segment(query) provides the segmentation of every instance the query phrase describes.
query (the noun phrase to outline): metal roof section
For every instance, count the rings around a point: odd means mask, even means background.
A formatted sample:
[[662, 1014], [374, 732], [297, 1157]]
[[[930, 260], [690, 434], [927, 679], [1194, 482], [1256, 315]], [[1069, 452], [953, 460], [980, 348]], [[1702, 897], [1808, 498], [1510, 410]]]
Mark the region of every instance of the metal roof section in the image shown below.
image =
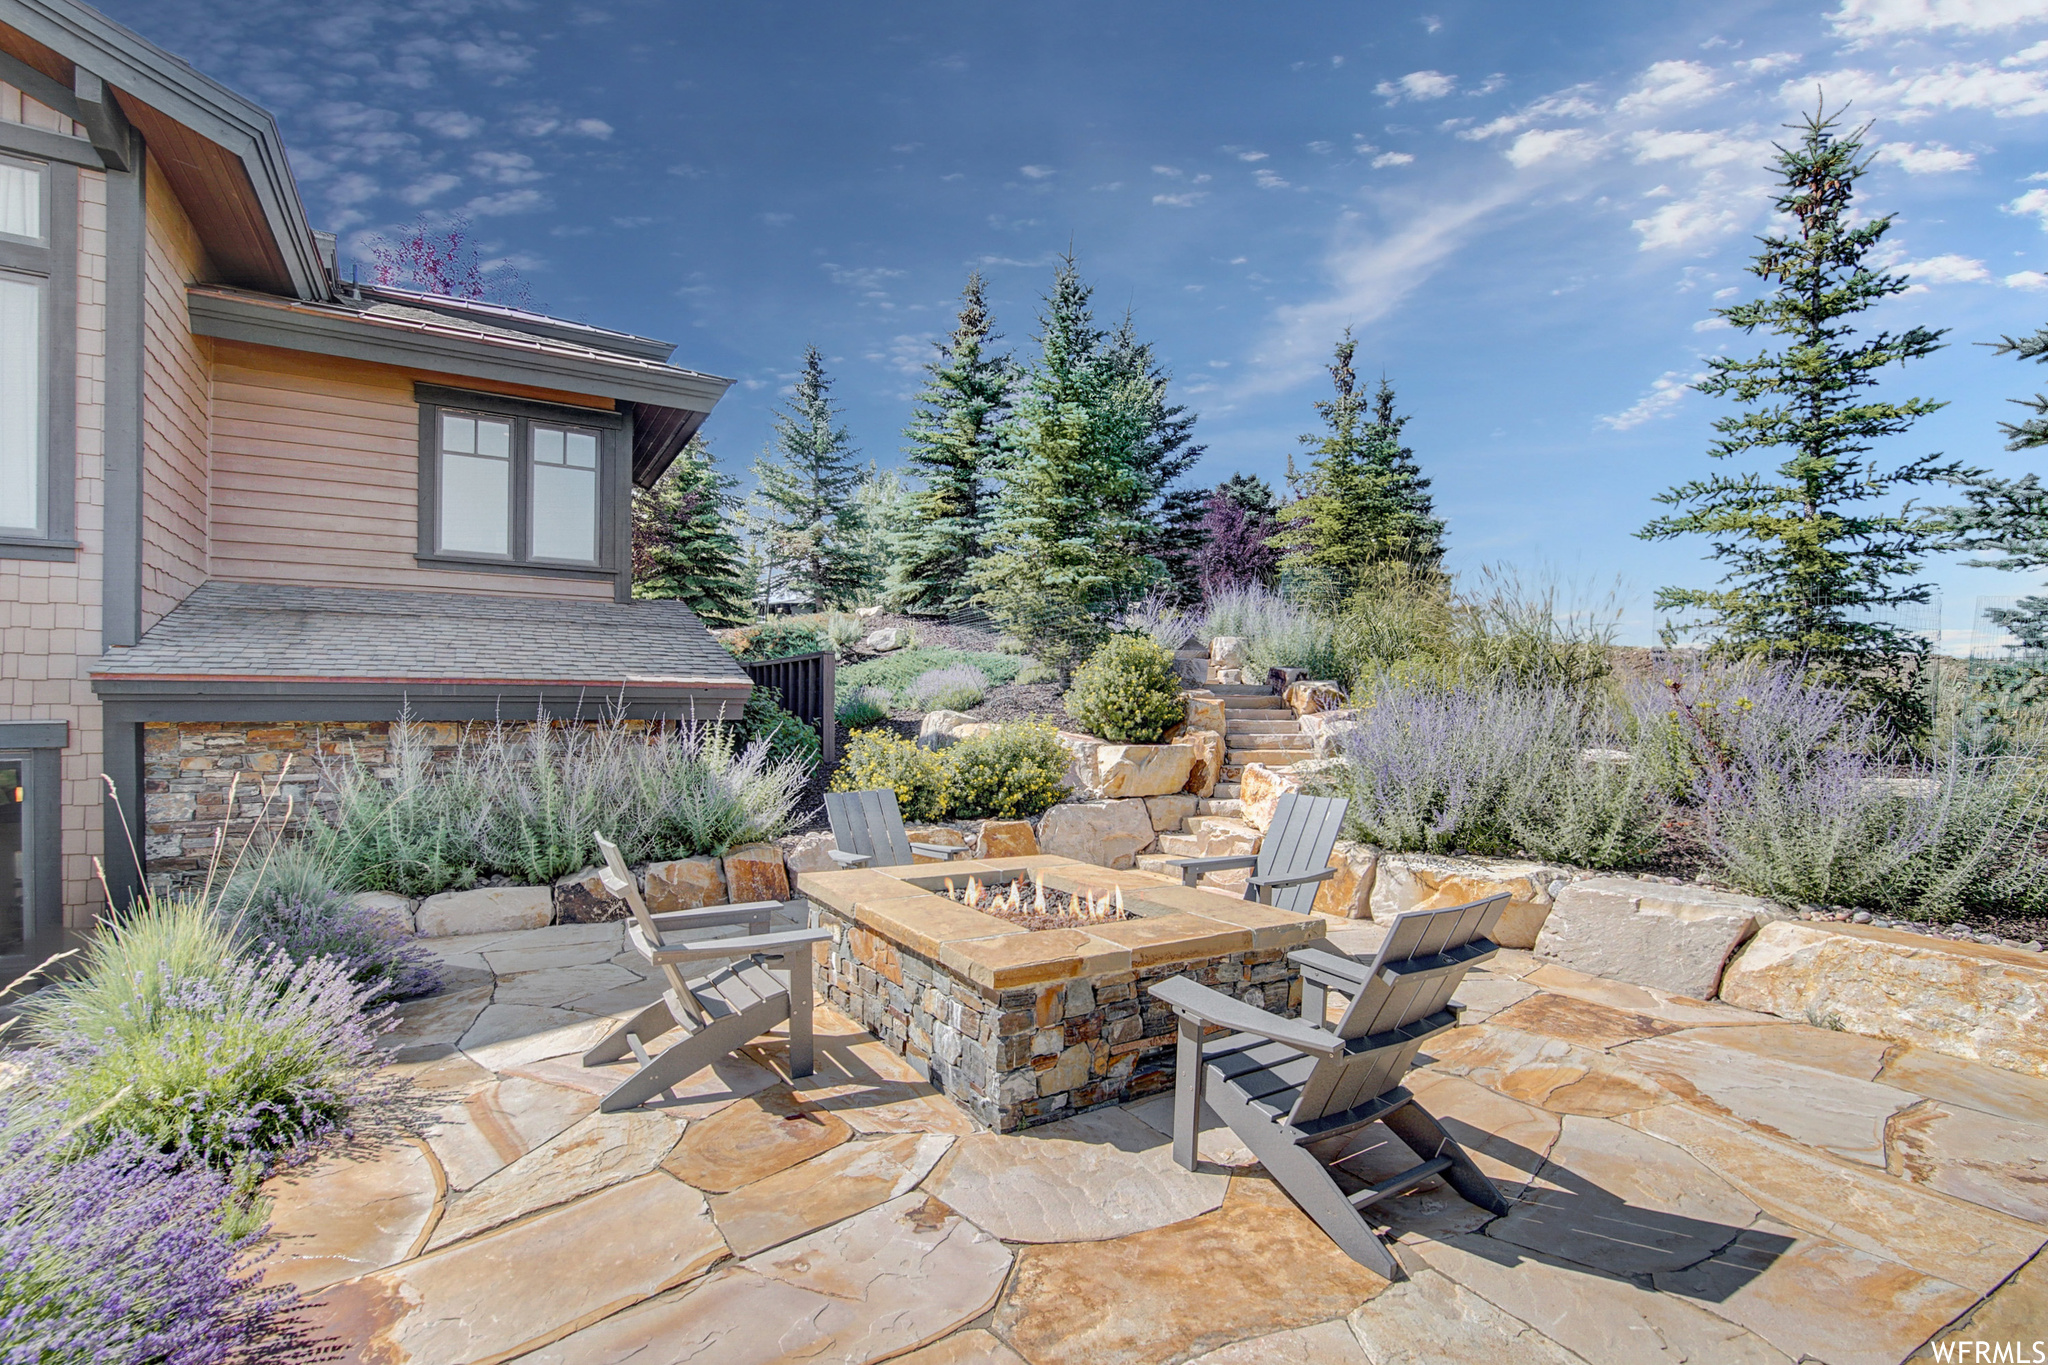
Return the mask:
[[204, 584], [148, 631], [138, 645], [103, 656], [91, 673], [101, 695], [138, 695], [144, 690], [122, 684], [171, 683], [397, 684], [502, 688], [588, 688], [595, 694], [623, 688], [749, 688], [750, 678], [682, 602], [544, 599], [211, 581]]
[[676, 348], [676, 344], [481, 300], [460, 299], [385, 285], [353, 285], [365, 298], [430, 311], [484, 326], [541, 336], [660, 363], [669, 362]]

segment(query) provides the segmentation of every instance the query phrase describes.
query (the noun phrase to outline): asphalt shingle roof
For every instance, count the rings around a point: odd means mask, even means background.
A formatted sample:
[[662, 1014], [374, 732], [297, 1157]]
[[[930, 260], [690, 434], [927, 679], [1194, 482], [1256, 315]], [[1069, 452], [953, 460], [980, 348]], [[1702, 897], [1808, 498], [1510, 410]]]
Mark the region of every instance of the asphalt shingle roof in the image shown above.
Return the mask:
[[541, 599], [220, 582], [205, 583], [145, 634], [138, 645], [101, 657], [93, 675], [112, 678], [381, 681], [616, 686], [746, 684], [749, 677], [682, 603]]

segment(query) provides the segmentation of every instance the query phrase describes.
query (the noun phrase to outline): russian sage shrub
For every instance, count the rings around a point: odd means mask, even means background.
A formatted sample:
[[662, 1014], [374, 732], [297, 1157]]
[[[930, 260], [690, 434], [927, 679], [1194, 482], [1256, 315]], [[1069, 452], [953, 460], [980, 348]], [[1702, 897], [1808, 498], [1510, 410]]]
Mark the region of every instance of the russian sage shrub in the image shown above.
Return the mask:
[[183, 1164], [131, 1138], [117, 1137], [102, 1149], [81, 1151], [52, 1121], [24, 1128], [1, 1117], [8, 1134], [0, 1151], [0, 1360], [31, 1365], [216, 1365], [260, 1359], [318, 1358], [295, 1353], [307, 1344], [293, 1319], [298, 1297], [288, 1286], [263, 1286], [249, 1253], [265, 1229], [237, 1236], [226, 1230], [236, 1200], [225, 1178], [202, 1165]]
[[434, 956], [424, 948], [418, 936], [392, 913], [358, 905], [341, 894], [307, 895], [279, 892], [263, 896], [233, 914], [230, 922], [256, 955], [278, 953], [300, 966], [320, 957], [337, 961], [357, 985], [365, 988], [367, 1004], [425, 994], [437, 989], [441, 980]]
[[314, 855], [331, 871], [338, 885], [419, 897], [473, 884], [479, 875], [487, 793], [460, 772], [434, 773], [434, 754], [425, 729], [404, 715], [388, 729], [387, 776], [353, 752], [343, 761], [323, 765], [324, 780], [336, 800], [332, 818], [316, 808], [308, 813], [307, 841]]
[[902, 692], [902, 700], [908, 708], [921, 711], [944, 710], [966, 711], [978, 705], [985, 699], [989, 684], [988, 675], [972, 665], [953, 665], [927, 671], [917, 676]]
[[220, 1169], [256, 1169], [327, 1133], [344, 1128], [358, 1107], [385, 1098], [391, 1083], [378, 1077], [374, 1039], [384, 1016], [365, 1013], [372, 991], [355, 983], [343, 963], [323, 956], [297, 965], [283, 955], [245, 958], [232, 931], [199, 899], [156, 898], [106, 925], [84, 955], [82, 971], [26, 998], [20, 1007], [37, 1047], [21, 1088], [75, 1124], [79, 1138], [97, 1147], [130, 1135], [155, 1151], [184, 1154]]
[[1279, 593], [1254, 583], [1217, 590], [1207, 599], [1196, 635], [1206, 642], [1218, 637], [1234, 636], [1246, 640], [1251, 671], [1260, 677], [1273, 667], [1302, 668], [1312, 678], [1351, 682], [1353, 674], [1342, 653], [1338, 621], [1334, 616], [1292, 603]]

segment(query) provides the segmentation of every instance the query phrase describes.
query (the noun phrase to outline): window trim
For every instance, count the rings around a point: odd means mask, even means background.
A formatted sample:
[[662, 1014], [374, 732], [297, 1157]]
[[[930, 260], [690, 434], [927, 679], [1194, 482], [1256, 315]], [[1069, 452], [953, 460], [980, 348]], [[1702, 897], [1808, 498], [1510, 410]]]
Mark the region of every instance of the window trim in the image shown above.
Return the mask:
[[0, 962], [10, 972], [19, 964], [47, 956], [63, 933], [62, 860], [61, 756], [70, 739], [67, 721], [0, 721], [0, 756], [21, 766], [28, 795], [23, 811], [24, 900], [29, 912], [23, 947], [18, 954], [0, 954]]
[[[43, 161], [44, 241], [40, 244], [0, 234], [0, 272], [41, 281], [44, 318], [41, 447], [42, 500], [40, 533], [0, 530], [0, 559], [74, 562], [81, 544], [76, 537], [77, 225], [77, 167], [62, 162]], [[4, 156], [15, 163], [34, 163], [39, 159], [6, 151]]]
[[[630, 591], [630, 561], [620, 529], [630, 514], [630, 425], [625, 414], [614, 409], [585, 408], [416, 382], [414, 396], [419, 406], [418, 545], [414, 559], [422, 568], [615, 582]], [[444, 408], [510, 419], [513, 423], [511, 471], [511, 554], [504, 556], [471, 555], [439, 549], [440, 477], [440, 416]], [[580, 427], [598, 431], [597, 560], [592, 566], [530, 557], [532, 472], [531, 425], [537, 423]]]

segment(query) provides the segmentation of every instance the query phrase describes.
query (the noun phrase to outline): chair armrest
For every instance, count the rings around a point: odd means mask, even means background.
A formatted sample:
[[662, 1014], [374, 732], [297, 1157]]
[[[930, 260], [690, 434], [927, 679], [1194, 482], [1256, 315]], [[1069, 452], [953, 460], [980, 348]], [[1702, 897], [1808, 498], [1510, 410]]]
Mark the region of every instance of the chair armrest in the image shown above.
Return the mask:
[[1332, 865], [1314, 871], [1253, 878], [1249, 879], [1248, 885], [1256, 889], [1279, 888], [1326, 880], [1334, 876], [1338, 869]]
[[798, 955], [812, 943], [830, 940], [830, 930], [819, 928], [790, 930], [709, 941], [701, 944], [648, 950], [643, 948], [644, 940], [636, 937], [635, 945], [654, 965], [669, 965], [718, 958], [744, 957], [757, 954], [770, 957], [786, 957]]
[[950, 860], [953, 856], [968, 851], [964, 846], [936, 845], [911, 842], [909, 846], [913, 852], [946, 860]]
[[1257, 855], [1229, 855], [1175, 861], [1172, 865], [1180, 869], [1184, 886], [1195, 887], [1202, 876], [1208, 873], [1243, 868], [1255, 868], [1257, 864]]
[[1345, 1053], [1347, 1041], [1303, 1021], [1283, 1018], [1182, 977], [1174, 977], [1149, 987], [1150, 995], [1172, 1007], [1181, 1017], [1276, 1041], [1317, 1056], [1334, 1057]]
[[845, 852], [836, 849], [826, 850], [828, 856], [835, 862], [845, 867], [856, 867], [867, 863], [872, 859], [872, 854], [864, 854]]
[[1308, 972], [1346, 983], [1353, 989], [1362, 989], [1371, 978], [1371, 970], [1367, 964], [1331, 951], [1311, 946], [1289, 952], [1287, 960]]
[[775, 911], [782, 908], [782, 902], [763, 901], [733, 905], [720, 905], [680, 911], [665, 912], [649, 916], [660, 931], [666, 932], [766, 922]]

